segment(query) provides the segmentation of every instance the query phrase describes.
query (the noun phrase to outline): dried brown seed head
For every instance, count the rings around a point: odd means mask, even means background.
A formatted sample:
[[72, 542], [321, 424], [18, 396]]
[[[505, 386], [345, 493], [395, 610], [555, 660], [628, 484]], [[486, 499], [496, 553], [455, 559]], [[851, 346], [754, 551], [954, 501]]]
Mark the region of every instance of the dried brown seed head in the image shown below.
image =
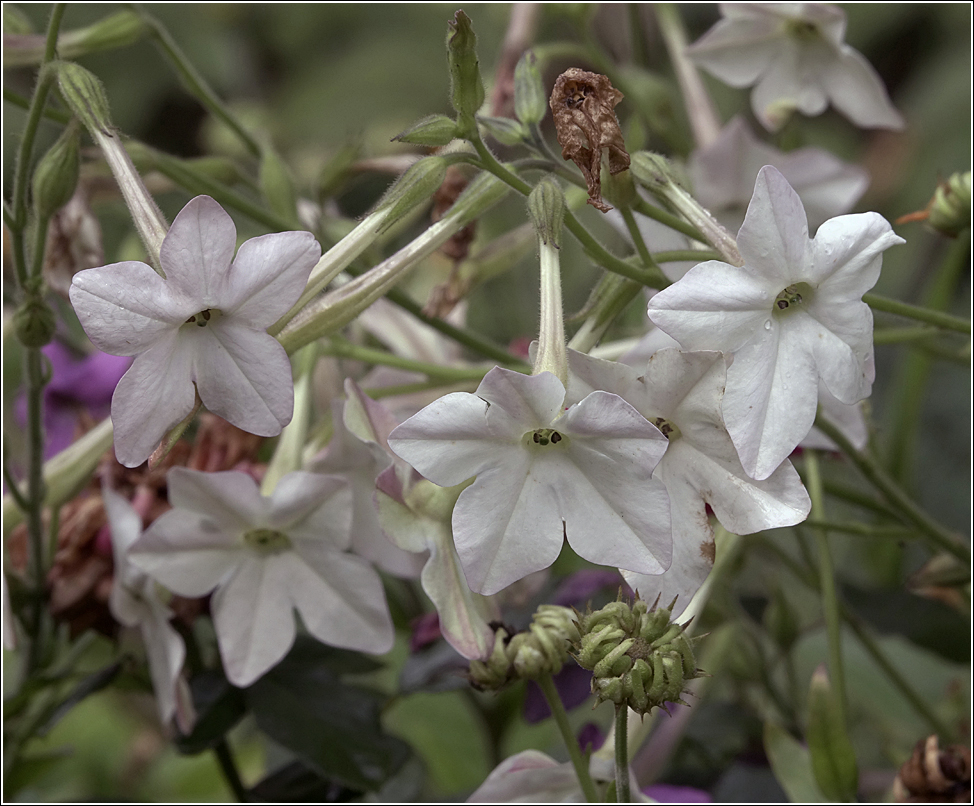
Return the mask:
[[601, 183], [600, 174], [602, 150], [607, 148], [610, 174], [616, 174], [628, 169], [630, 161], [614, 109], [624, 96], [612, 86], [607, 76], [571, 67], [557, 78], [549, 103], [555, 122], [557, 138], [562, 148], [562, 157], [576, 163], [584, 175], [589, 193], [588, 203], [605, 213], [612, 208], [601, 199]]

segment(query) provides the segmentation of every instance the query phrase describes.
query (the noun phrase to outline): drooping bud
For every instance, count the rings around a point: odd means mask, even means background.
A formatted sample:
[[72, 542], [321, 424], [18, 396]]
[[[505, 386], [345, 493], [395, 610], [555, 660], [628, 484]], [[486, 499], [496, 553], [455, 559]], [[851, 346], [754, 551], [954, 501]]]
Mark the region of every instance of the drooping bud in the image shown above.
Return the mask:
[[618, 705], [625, 705], [642, 715], [669, 702], [685, 704], [681, 696], [688, 682], [700, 675], [685, 626], [671, 622], [672, 603], [669, 608], [649, 607], [638, 598], [632, 606], [620, 599], [593, 613], [589, 612], [579, 618], [578, 627], [580, 638], [575, 644], [575, 658], [582, 667], [593, 671], [592, 690], [601, 701], [610, 700]]
[[491, 136], [499, 142], [505, 145], [517, 145], [528, 139], [528, 132], [522, 124], [510, 118], [498, 117], [488, 117], [478, 116], [478, 121]]
[[601, 197], [601, 158], [603, 149], [607, 150], [610, 175], [628, 170], [630, 162], [614, 107], [624, 98], [623, 94], [614, 88], [606, 76], [571, 67], [557, 79], [549, 101], [554, 118], [558, 142], [562, 147], [562, 157], [576, 163], [585, 178], [589, 194], [588, 203], [605, 213], [612, 209]]
[[56, 72], [60, 92], [67, 105], [93, 135], [95, 131], [108, 132], [111, 128], [109, 106], [106, 93], [100, 80], [89, 71], [74, 62], [59, 61], [52, 63]]
[[632, 156], [632, 173], [637, 182], [678, 213], [689, 223], [695, 227], [727, 262], [735, 266], [743, 266], [744, 262], [733, 235], [725, 228], [681, 186], [681, 182], [675, 167], [663, 156], [649, 152], [638, 152]]
[[461, 9], [455, 13], [454, 20], [449, 22], [450, 33], [447, 42], [447, 46], [451, 80], [451, 102], [457, 113], [458, 136], [468, 137], [476, 133], [476, 113], [484, 103], [485, 93], [479, 69], [479, 62], [476, 51], [476, 36], [473, 30], [471, 20]]
[[938, 231], [951, 237], [956, 237], [971, 225], [971, 207], [972, 171], [954, 173], [946, 182], [939, 183], [929, 208], [928, 224]]
[[515, 69], [514, 80], [514, 101], [515, 113], [519, 121], [526, 126], [539, 123], [545, 117], [547, 106], [542, 76], [537, 63], [537, 59], [533, 51], [527, 50], [521, 57]]
[[294, 182], [287, 165], [274, 148], [267, 144], [262, 149], [259, 171], [259, 185], [271, 211], [280, 217], [289, 221], [297, 221], [297, 206]]
[[561, 244], [561, 233], [566, 206], [565, 196], [557, 180], [552, 175], [547, 175], [539, 181], [530, 194], [528, 200], [528, 209], [536, 228], [541, 242], [559, 249]]
[[79, 127], [76, 120], [72, 119], [60, 137], [51, 148], [41, 159], [35, 169], [32, 181], [32, 199], [38, 217], [43, 220], [48, 219], [68, 202], [74, 193], [78, 181], [80, 161], [80, 144]]
[[458, 127], [455, 121], [444, 115], [433, 114], [422, 119], [406, 130], [392, 138], [393, 141], [401, 142], [431, 147], [445, 146], [458, 137]]

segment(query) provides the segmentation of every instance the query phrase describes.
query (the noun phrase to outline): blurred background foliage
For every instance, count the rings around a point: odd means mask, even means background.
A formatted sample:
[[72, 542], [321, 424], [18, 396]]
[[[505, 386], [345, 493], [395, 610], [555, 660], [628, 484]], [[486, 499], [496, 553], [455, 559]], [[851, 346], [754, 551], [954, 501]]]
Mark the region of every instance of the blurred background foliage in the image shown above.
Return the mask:
[[[147, 4], [202, 74], [259, 137], [270, 139], [289, 165], [301, 195], [316, 198], [319, 175], [332, 158], [349, 150], [361, 159], [418, 152], [389, 140], [423, 115], [450, 112], [444, 38], [455, 4], [220, 4]], [[760, 734], [770, 689], [783, 691], [797, 723], [811, 671], [826, 655], [817, 590], [797, 585], [773, 549], [794, 555], [793, 533], [768, 534], [748, 544], [732, 583], [717, 593], [704, 618], [722, 667], [665, 767], [667, 781], [711, 789], [716, 800], [773, 800], [784, 796], [764, 760]], [[856, 210], [877, 210], [890, 220], [926, 206], [938, 180], [971, 167], [971, 9], [969, 4], [848, 4], [848, 41], [875, 66], [909, 125], [905, 132], [860, 131], [831, 110], [816, 118], [794, 120], [771, 141], [782, 149], [816, 144], [869, 169], [873, 182]], [[34, 747], [41, 762], [5, 787], [24, 800], [222, 800], [230, 797], [210, 755], [181, 757], [160, 734], [148, 698], [114, 689], [83, 701]], [[904, 592], [904, 582], [929, 556], [918, 544], [873, 537], [844, 537], [833, 542], [844, 594], [900, 671], [961, 739], [969, 738], [969, 626], [947, 605]], [[946, 526], [970, 534], [970, 365], [940, 361], [901, 344], [878, 347], [873, 442], [880, 455], [906, 440], [903, 482]], [[454, 797], [476, 787], [500, 757], [532, 745], [558, 753], [549, 727], [517, 725], [496, 744], [466, 694], [417, 692], [397, 699], [386, 713], [387, 727], [410, 742], [428, 772], [424, 784], [417, 764], [407, 765], [393, 799], [415, 795]], [[240, 145], [189, 96], [157, 49], [143, 39], [124, 48], [79, 58], [106, 86], [114, 121], [125, 134], [180, 157], [220, 154], [244, 158]], [[595, 45], [612, 60], [657, 79], [672, 132], [688, 129], [649, 4], [549, 4], [542, 8], [536, 41]], [[928, 727], [849, 634], [845, 649], [854, 737], [866, 795], [882, 797], [897, 766]], [[501, 343], [533, 338], [537, 329], [538, 271], [533, 252], [471, 297], [469, 325]], [[886, 253], [878, 293], [921, 304], [951, 242], [916, 223], [897, 228], [908, 243]], [[464, 5], [475, 25], [483, 76], [491, 83], [510, 16], [509, 4]], [[281, 754], [245, 720], [231, 736], [245, 780], [252, 784]], [[392, 177], [363, 171], [342, 184], [334, 199], [338, 212], [354, 217], [369, 209]], [[578, 310], [598, 276], [573, 240], [563, 249], [566, 309]], [[111, 198], [98, 206], [108, 263], [133, 247], [125, 206]], [[514, 199], [487, 215], [476, 235], [481, 243], [525, 221], [525, 209]], [[667, 143], [623, 102], [618, 111], [631, 147], [666, 149]], [[9, 185], [24, 113], [5, 102], [3, 120], [4, 184]], [[749, 109], [748, 95], [705, 77], [724, 119]], [[695, 4], [680, 7], [692, 42], [717, 20], [715, 5]], [[73, 2], [65, 17], [64, 30], [96, 22], [120, 7]], [[970, 315], [969, 254], [960, 279], [949, 290], [949, 311]], [[31, 68], [4, 69], [4, 88], [27, 96], [35, 78]], [[586, 224], [623, 254], [623, 241], [588, 207], [580, 213]], [[18, 7], [37, 33], [44, 31], [51, 6], [27, 3]], [[157, 196], [170, 220], [189, 197], [180, 190], [165, 187]], [[783, 609], [795, 624], [791, 643], [772, 640]], [[554, 59], [545, 75], [548, 86], [567, 65], [590, 66], [576, 59]], [[16, 391], [16, 371], [5, 358], [5, 409]], [[100, 638], [91, 647], [93, 669], [112, 652]], [[831, 519], [862, 518], [861, 511], [834, 503]], [[59, 127], [44, 124], [37, 154], [56, 138]], [[828, 473], [855, 479], [849, 467], [830, 461]], [[241, 239], [261, 232], [236, 215]], [[401, 643], [389, 664], [395, 671], [408, 654]], [[490, 706], [517, 709], [519, 693]], [[605, 709], [576, 718], [607, 722]], [[383, 687], [394, 690], [392, 670]]]

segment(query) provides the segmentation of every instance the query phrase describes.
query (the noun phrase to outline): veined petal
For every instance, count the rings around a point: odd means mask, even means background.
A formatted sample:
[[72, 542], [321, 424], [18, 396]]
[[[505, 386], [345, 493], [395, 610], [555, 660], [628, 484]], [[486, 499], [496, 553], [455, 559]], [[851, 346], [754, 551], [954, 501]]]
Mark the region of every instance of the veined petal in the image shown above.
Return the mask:
[[296, 632], [293, 613], [293, 600], [289, 593], [297, 569], [305, 564], [290, 551], [266, 559], [247, 552], [232, 578], [218, 589], [212, 598], [211, 609], [225, 672], [229, 681], [239, 687], [248, 687], [284, 658], [294, 641]]
[[265, 333], [254, 331], [230, 319], [223, 319], [213, 325], [183, 333], [184, 338], [193, 339], [195, 354], [195, 378], [200, 397], [208, 409], [240, 428], [260, 436], [276, 436], [291, 419], [293, 412], [293, 381], [290, 362], [284, 349], [277, 340]]
[[648, 314], [653, 323], [689, 350], [718, 350], [729, 353], [737, 350], [770, 320], [773, 302], [781, 288], [747, 270], [716, 261], [708, 261], [693, 268], [680, 280], [657, 294], [649, 301]]
[[185, 645], [181, 636], [169, 623], [170, 615], [168, 609], [156, 602], [154, 617], [142, 621], [141, 630], [160, 720], [164, 726], [168, 726], [177, 711], [177, 688], [186, 653]]
[[765, 71], [769, 63], [783, 47], [780, 20], [750, 16], [745, 19], [724, 19], [719, 22], [699, 40], [685, 49], [692, 60], [729, 85], [740, 88], [754, 84]]
[[879, 76], [862, 54], [846, 45], [842, 50], [841, 56], [828, 64], [823, 72], [823, 80], [833, 105], [857, 125], [864, 128], [878, 127], [899, 130], [904, 129], [905, 121], [893, 105]]
[[851, 404], [869, 396], [874, 378], [874, 368], [872, 362], [872, 315], [867, 305], [859, 302], [857, 312], [868, 318], [868, 332], [864, 327], [859, 338], [855, 338], [855, 345], [850, 345], [829, 328], [811, 316], [804, 316], [798, 313], [786, 323], [789, 330], [788, 339], [800, 340], [813, 355], [817, 373], [829, 390], [840, 402]]
[[219, 524], [226, 534], [242, 533], [257, 523], [263, 509], [257, 484], [250, 475], [238, 471], [204, 472], [182, 467], [172, 467], [167, 474], [168, 498], [173, 507], [190, 512]]
[[477, 390], [477, 395], [490, 404], [499, 407], [521, 427], [521, 432], [547, 427], [561, 411], [566, 391], [560, 380], [547, 371], [533, 377], [495, 366], [484, 378]]
[[190, 201], [176, 217], [160, 249], [160, 260], [168, 282], [185, 295], [198, 303], [198, 307], [188, 315], [209, 308], [219, 308], [222, 302], [228, 298], [228, 285], [231, 262], [236, 244], [236, 228], [231, 218], [217, 202], [208, 196], [198, 196]]
[[835, 299], [858, 300], [879, 280], [884, 250], [906, 242], [894, 233], [890, 224], [879, 214], [871, 212], [839, 216], [825, 222], [816, 233], [807, 270], [807, 281]]
[[312, 269], [320, 257], [320, 246], [310, 232], [293, 231], [270, 234], [253, 238], [242, 244], [230, 269], [225, 298], [219, 308], [254, 329], [266, 330], [292, 307], [304, 290]]
[[287, 533], [293, 540], [319, 541], [338, 550], [344, 550], [349, 545], [351, 520], [351, 491], [345, 479], [341, 476], [295, 471], [284, 476], [278, 483], [269, 501], [269, 511], [264, 515], [263, 524]]
[[771, 166], [764, 166], [759, 173], [745, 219], [738, 236], [738, 244], [745, 259], [746, 271], [760, 276], [773, 285], [775, 294], [791, 283], [804, 279], [807, 252], [809, 245], [807, 220], [802, 203], [798, 195], [778, 170]]
[[116, 458], [126, 467], [136, 467], [146, 461], [166, 433], [189, 414], [195, 404], [195, 392], [192, 382], [193, 351], [190, 345], [179, 337], [179, 330], [173, 330], [165, 334], [149, 349], [137, 357], [116, 387], [111, 406]]
[[132, 356], [146, 351], [167, 334], [177, 329], [190, 316], [198, 311], [192, 298], [181, 293], [146, 264], [132, 261], [84, 270], [75, 274], [69, 292], [70, 300], [87, 334], [98, 349], [116, 356]]

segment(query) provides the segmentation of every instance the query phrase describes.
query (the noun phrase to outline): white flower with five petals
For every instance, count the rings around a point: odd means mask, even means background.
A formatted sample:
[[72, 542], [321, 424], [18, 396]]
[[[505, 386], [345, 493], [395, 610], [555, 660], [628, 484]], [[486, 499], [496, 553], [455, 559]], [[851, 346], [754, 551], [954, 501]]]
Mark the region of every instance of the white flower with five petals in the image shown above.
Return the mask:
[[241, 428], [261, 436], [276, 436], [292, 418], [293, 386], [290, 363], [282, 346], [265, 331], [296, 303], [321, 252], [310, 232], [274, 233], [247, 240], [234, 256], [236, 232], [232, 219], [215, 200], [202, 195], [189, 202], [177, 216], [161, 246], [160, 259], [165, 278], [142, 262], [130, 261], [82, 271], [73, 277], [70, 300], [90, 340], [105, 353], [137, 357], [117, 386], [112, 402], [116, 457], [131, 468], [144, 462], [166, 433], [192, 411], [197, 393], [208, 409]]
[[671, 550], [669, 505], [664, 487], [651, 476], [668, 443], [661, 433], [618, 395], [597, 391], [563, 412], [566, 391], [561, 381], [548, 371], [532, 377], [497, 367], [487, 374], [475, 394], [455, 393], [442, 397], [394, 430], [388, 440], [390, 448], [436, 485], [454, 486], [476, 476], [476, 480], [459, 495], [452, 518], [455, 547], [471, 590], [489, 595], [554, 562], [566, 540], [579, 555], [593, 562], [649, 574], [661, 573], [669, 566]]
[[722, 3], [719, 7], [724, 18], [686, 51], [692, 59], [727, 84], [740, 88], [755, 85], [751, 97], [754, 113], [768, 130], [779, 129], [794, 108], [809, 116], [821, 114], [829, 103], [860, 127], [903, 128], [903, 119], [892, 105], [880, 78], [863, 55], [845, 43], [846, 15], [840, 8], [820, 3]]
[[716, 350], [735, 356], [727, 374], [727, 386], [722, 407], [725, 422], [747, 474], [756, 479], [767, 479], [809, 432], [815, 419], [820, 379], [839, 402], [851, 404], [869, 396], [874, 378], [872, 313], [861, 297], [878, 281], [885, 249], [905, 241], [894, 233], [889, 223], [875, 212], [830, 218], [810, 239], [805, 212], [796, 192], [773, 166], [761, 169], [737, 242], [746, 264], [741, 268], [713, 260], [695, 266], [682, 279], [653, 297], [648, 306], [650, 319], [688, 350]]
[[310, 634], [327, 645], [379, 654], [392, 648], [393, 629], [380, 578], [367, 561], [346, 552], [350, 542], [351, 497], [344, 479], [299, 471], [282, 477], [270, 498], [262, 497], [252, 477], [240, 472], [203, 473], [176, 466], [167, 475], [169, 498], [174, 508], [157, 519], [130, 549], [131, 561], [170, 590], [185, 596], [200, 597], [215, 589], [210, 607], [225, 671], [230, 682], [241, 687], [250, 685], [286, 655], [296, 636], [293, 610], [297, 610]]

